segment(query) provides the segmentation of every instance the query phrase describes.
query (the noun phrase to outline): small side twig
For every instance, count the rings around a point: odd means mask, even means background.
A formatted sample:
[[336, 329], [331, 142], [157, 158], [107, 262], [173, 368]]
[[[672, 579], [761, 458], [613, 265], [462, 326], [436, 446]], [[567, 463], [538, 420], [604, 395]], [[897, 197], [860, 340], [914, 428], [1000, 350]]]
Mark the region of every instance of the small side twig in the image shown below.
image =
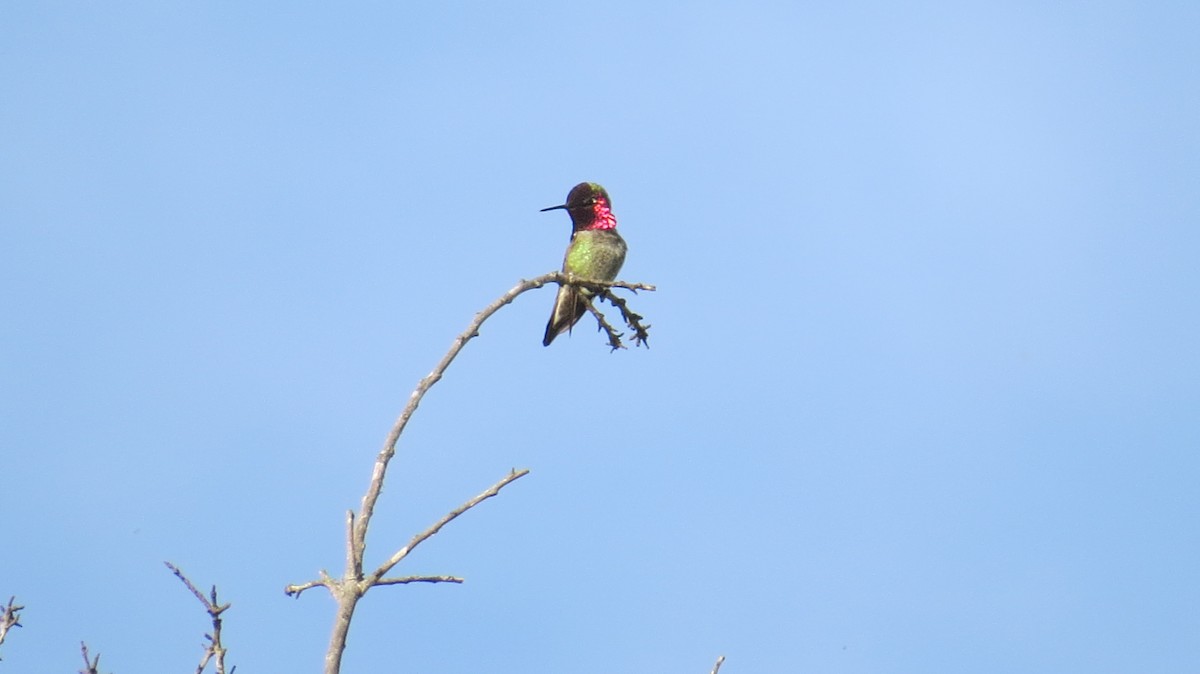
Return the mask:
[[81, 642], [81, 651], [83, 659], [85, 663], [85, 669], [79, 671], [79, 674], [99, 674], [99, 664], [100, 656], [97, 652], [94, 659], [90, 657], [88, 648], [85, 642]]
[[719, 656], [714, 666], [711, 671], [711, 674], [717, 674], [721, 666], [725, 660], [725, 656], [721, 655], [723, 656]]
[[[629, 309], [627, 301], [610, 291], [616, 288], [628, 289], [636, 294], [638, 290], [655, 291], [656, 287], [652, 285], [617, 281], [613, 282], [598, 282], [579, 279], [572, 275], [564, 273], [559, 283], [572, 285], [584, 288], [592, 292], [594, 296], [610, 303], [619, 310], [625, 323], [634, 331], [635, 345], [648, 347], [648, 329], [652, 326], [641, 324], [643, 317]], [[622, 334], [616, 332], [597, 309], [588, 302], [587, 307], [599, 323], [599, 329], [605, 332], [609, 338], [609, 344], [614, 350], [625, 347], [620, 345]]]
[[[196, 674], [202, 674], [210, 661], [214, 662], [216, 674], [226, 674], [225, 663], [225, 657], [227, 650], [223, 645], [221, 639], [222, 622], [221, 615], [224, 611], [230, 608], [231, 603], [220, 604], [217, 597], [217, 589], [215, 585], [211, 588], [210, 596], [205, 596], [183, 573], [179, 568], [170, 562], [163, 562], [173, 573], [204, 606], [212, 621], [212, 632], [204, 635], [206, 641], [204, 653], [200, 662], [195, 670]], [[233, 674], [237, 666], [228, 669], [228, 674]]]
[[15, 605], [15, 596], [11, 596], [0, 617], [0, 645], [3, 644], [9, 630], [14, 627], [21, 627], [19, 612], [25, 608], [24, 605]]
[[564, 272], [559, 272], [553, 281], [562, 284], [564, 283], [576, 285], [598, 292], [608, 289], [615, 288], [630, 290], [636, 294], [639, 291], [648, 291], [652, 292], [657, 290], [656, 286], [652, 284], [636, 283], [620, 281], [603, 282], [583, 280]]
[[505, 477], [488, 489], [444, 516], [437, 522], [422, 532], [418, 534], [405, 546], [392, 555], [389, 559], [378, 567], [371, 575], [364, 580], [362, 592], [366, 592], [369, 587], [379, 584], [383, 576], [415, 549], [418, 545], [434, 535], [443, 527], [470, 509], [497, 495], [503, 487], [529, 473], [529, 469], [523, 469], [519, 471], [514, 469]]
[[598, 295], [619, 309], [623, 319], [634, 333], [634, 343], [649, 348], [648, 343], [648, 330], [651, 326], [642, 324], [641, 321], [644, 317], [634, 312], [628, 308], [626, 300], [617, 296], [608, 290], [604, 290]]
[[585, 307], [593, 316], [597, 321], [599, 330], [605, 332], [608, 338], [608, 344], [613, 351], [626, 348], [621, 339], [623, 333], [617, 332], [613, 326], [607, 321], [603, 314], [595, 307], [591, 298], [588, 298], [585, 303]]
[[315, 587], [321, 587], [332, 588], [334, 583], [338, 582], [330, 576], [325, 568], [319, 571], [319, 579], [314, 581], [310, 581], [300, 584], [292, 584], [285, 587], [284, 589], [287, 596], [298, 598], [302, 592]]
[[382, 578], [375, 583], [375, 585], [389, 585], [419, 583], [450, 583], [461, 584], [465, 582], [463, 578], [455, 576], [408, 576], [406, 577]]

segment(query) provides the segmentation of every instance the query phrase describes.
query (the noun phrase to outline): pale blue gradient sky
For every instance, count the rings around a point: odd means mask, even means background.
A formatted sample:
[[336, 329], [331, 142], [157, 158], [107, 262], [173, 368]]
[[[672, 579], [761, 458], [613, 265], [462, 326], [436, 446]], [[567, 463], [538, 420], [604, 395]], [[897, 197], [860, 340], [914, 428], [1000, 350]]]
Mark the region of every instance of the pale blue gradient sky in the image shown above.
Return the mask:
[[497, 315], [425, 401], [404, 439], [372, 533], [373, 561], [516, 466], [534, 472], [429, 541], [400, 570], [465, 575], [465, 586], [386, 588], [363, 602], [344, 671], [703, 672], [724, 652], [727, 672], [1182, 672], [1200, 668], [1200, 272], [1200, 6], [1193, 3], [844, 3], [836, 8], [785, 3], [440, 4], [134, 3], [11, 3], [0, 6], [0, 589], [28, 604], [24, 626], [0, 650], [4, 672], [74, 671], [82, 638], [120, 674], [189, 670], [207, 620], [160, 562], [169, 559], [228, 599], [227, 644], [240, 672], [317, 671], [326, 643], [333, 604], [319, 594], [288, 601], [281, 587], [342, 566], [342, 515], [361, 498], [374, 454], [409, 393], [475, 313], [518, 280], [557, 268], [569, 230], [563, 213], [539, 213], [583, 179], [607, 186], [630, 250], [623, 278], [660, 285], [633, 304], [653, 325], [650, 349], [610, 354], [589, 327], [545, 349], [540, 342], [553, 291], [528, 294]]

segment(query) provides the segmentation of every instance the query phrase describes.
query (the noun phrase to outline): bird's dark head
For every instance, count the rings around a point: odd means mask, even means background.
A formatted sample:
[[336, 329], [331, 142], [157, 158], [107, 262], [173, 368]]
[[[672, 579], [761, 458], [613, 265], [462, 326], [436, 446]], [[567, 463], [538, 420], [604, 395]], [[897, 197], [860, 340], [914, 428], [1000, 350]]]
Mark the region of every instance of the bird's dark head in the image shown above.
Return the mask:
[[584, 182], [572, 187], [564, 204], [541, 209], [543, 212], [560, 209], [566, 210], [571, 218], [574, 231], [593, 229], [612, 229], [616, 227], [616, 219], [611, 210], [611, 201], [605, 189], [597, 183]]

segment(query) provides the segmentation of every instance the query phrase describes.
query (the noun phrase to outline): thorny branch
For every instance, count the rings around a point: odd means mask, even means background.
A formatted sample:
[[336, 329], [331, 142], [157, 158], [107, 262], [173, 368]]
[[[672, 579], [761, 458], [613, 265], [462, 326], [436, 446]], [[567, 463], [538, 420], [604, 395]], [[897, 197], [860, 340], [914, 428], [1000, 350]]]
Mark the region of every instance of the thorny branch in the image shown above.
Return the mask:
[[[221, 635], [222, 625], [221, 614], [230, 607], [231, 603], [219, 604], [217, 597], [217, 590], [215, 584], [211, 589], [210, 596], [206, 597], [183, 573], [178, 567], [168, 561], [163, 563], [174, 573], [203, 605], [211, 618], [213, 628], [212, 632], [204, 635], [207, 642], [204, 655], [196, 669], [196, 674], [202, 674], [208, 663], [214, 661], [215, 670], [217, 674], [226, 674], [225, 665], [225, 657], [227, 650], [221, 642]], [[228, 674], [232, 674], [236, 670], [236, 666], [229, 669]]]

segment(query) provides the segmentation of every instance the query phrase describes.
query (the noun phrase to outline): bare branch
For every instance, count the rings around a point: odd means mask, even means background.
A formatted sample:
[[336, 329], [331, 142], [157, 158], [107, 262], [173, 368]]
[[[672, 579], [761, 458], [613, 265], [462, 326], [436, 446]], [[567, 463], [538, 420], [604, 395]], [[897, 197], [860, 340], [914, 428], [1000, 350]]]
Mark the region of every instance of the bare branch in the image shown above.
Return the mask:
[[316, 587], [326, 587], [333, 591], [333, 585], [338, 582], [331, 578], [326, 570], [322, 569], [319, 571], [320, 579], [316, 581], [311, 581], [297, 585], [289, 585], [285, 587], [285, 594], [289, 596], [298, 597], [304, 591]]
[[561, 271], [553, 281], [560, 284], [571, 284], [586, 288], [595, 292], [600, 292], [607, 289], [618, 288], [630, 290], [635, 293], [640, 290], [649, 291], [653, 292], [657, 290], [656, 286], [651, 284], [635, 283], [620, 281], [604, 282], [585, 280]]
[[432, 526], [414, 537], [410, 543], [399, 551], [366, 579], [350, 577], [339, 579], [329, 578], [323, 570], [321, 581], [298, 586], [289, 586], [284, 590], [289, 594], [298, 594], [308, 588], [321, 585], [329, 589], [338, 605], [329, 647], [326, 654], [325, 674], [338, 674], [348, 635], [350, 624], [358, 602], [370, 588], [379, 585], [405, 584], [415, 582], [463, 582], [460, 578], [446, 576], [442, 577], [415, 577], [384, 579], [384, 575], [422, 542], [433, 536], [448, 523], [485, 500], [497, 495], [504, 486], [529, 473], [526, 469], [519, 471], [515, 470], [486, 491], [449, 513]]
[[[231, 603], [220, 604], [218, 600], [216, 585], [211, 588], [210, 595], [206, 597], [183, 573], [178, 567], [168, 561], [163, 563], [174, 573], [203, 605], [211, 618], [213, 631], [204, 635], [207, 643], [204, 654], [196, 670], [196, 674], [202, 674], [210, 661], [214, 661], [216, 674], [226, 674], [225, 665], [225, 657], [227, 650], [221, 642], [221, 635], [222, 625], [221, 614], [230, 607]], [[229, 670], [231, 674], [236, 667]]]
[[[325, 664], [325, 674], [338, 674], [350, 623], [358, 601], [371, 586], [418, 582], [463, 582], [459, 578], [444, 576], [383, 578], [388, 572], [422, 542], [435, 534], [445, 525], [474, 506], [496, 495], [506, 485], [527, 474], [528, 470], [514, 471], [487, 491], [453, 511], [413, 539], [368, 577], [363, 576], [367, 532], [383, 487], [385, 477], [400, 437], [427, 392], [438, 382], [467, 343], [479, 334], [483, 323], [503, 307], [525, 292], [553, 283], [578, 285], [612, 297], [610, 290], [614, 288], [653, 291], [652, 285], [619, 281], [605, 282], [580, 281], [571, 275], [560, 272], [553, 272], [528, 280], [523, 280], [478, 313], [463, 332], [457, 336], [446, 353], [430, 373], [419, 381], [404, 408], [390, 430], [376, 458], [370, 481], [358, 512], [347, 512], [346, 568], [342, 578], [334, 579], [322, 570], [320, 580], [285, 586], [285, 593], [293, 597], [319, 585], [330, 591], [338, 606]], [[594, 307], [589, 307], [610, 336], [610, 345], [619, 343], [619, 335]], [[626, 322], [635, 327], [639, 343], [645, 343], [645, 328], [630, 320], [630, 315], [640, 318], [622, 306], [621, 310]]]
[[464, 582], [464, 578], [453, 576], [406, 576], [408, 577], [382, 578], [375, 583], [375, 585], [388, 585], [418, 583], [452, 583], [461, 584]]
[[[478, 335], [483, 323], [504, 306], [511, 303], [519, 295], [550, 283], [579, 285], [597, 292], [618, 288], [652, 291], [657, 289], [653, 285], [620, 281], [606, 282], [581, 281], [573, 276], [562, 272], [553, 272], [528, 280], [523, 280], [479, 312], [464, 331], [452, 343], [450, 348], [432, 371], [418, 382], [405, 407], [389, 432], [377, 457], [368, 489], [364, 496], [357, 518], [351, 515], [346, 578], [362, 579], [366, 543], [366, 533], [382, 488], [387, 469], [394, 455], [399, 438], [427, 392], [443, 377], [446, 370], [469, 341]], [[640, 343], [645, 343], [645, 328], [637, 329]], [[628, 323], [627, 309], [621, 309]]]
[[609, 282], [584, 282], [562, 272], [552, 272], [532, 279], [522, 281], [478, 313], [466, 329], [455, 339], [450, 348], [430, 374], [420, 380], [411, 395], [409, 401], [390, 431], [378, 456], [368, 490], [364, 496], [357, 520], [354, 525], [353, 540], [358, 562], [356, 577], [362, 576], [361, 563], [365, 549], [366, 532], [382, 487], [383, 479], [401, 434], [428, 390], [442, 378], [446, 370], [469, 340], [477, 336], [483, 323], [500, 309], [525, 292], [542, 287], [549, 283], [570, 283], [597, 290], [612, 288], [623, 288], [635, 291], [640, 290], [653, 291], [657, 288], [652, 285], [619, 281]]
[[719, 656], [712, 670], [711, 669], [711, 674], [717, 674], [721, 666], [725, 660], [725, 656], [721, 655], [723, 656]]
[[361, 577], [366, 534], [373, 511], [382, 489], [383, 480], [401, 434], [428, 390], [442, 378], [446, 370], [469, 340], [477, 336], [483, 323], [500, 309], [525, 292], [541, 287], [549, 283], [573, 283], [596, 290], [605, 290], [611, 288], [623, 288], [635, 291], [640, 290], [653, 291], [657, 289], [653, 285], [616, 281], [607, 283], [579, 281], [572, 276], [561, 272], [554, 272], [528, 280], [523, 280], [476, 315], [467, 328], [455, 339], [450, 348], [430, 374], [420, 380], [411, 395], [409, 401], [389, 433], [377, 458], [369, 487], [364, 497], [352, 534], [356, 561], [354, 577]]
[[436, 534], [444, 526], [478, 504], [499, 494], [500, 490], [512, 482], [528, 474], [529, 469], [523, 469], [519, 471], [515, 470], [488, 489], [449, 513], [429, 528], [415, 536], [406, 546], [402, 548], [371, 574], [363, 583], [362, 592], [379, 583], [383, 576], [417, 547], [421, 543]]
[[99, 670], [98, 666], [100, 655], [97, 653], [94, 659], [90, 658], [88, 648], [84, 642], [81, 642], [81, 651], [83, 659], [85, 663], [85, 670], [80, 670], [79, 674], [99, 674]]
[[354, 555], [357, 561], [355, 577], [361, 577], [366, 534], [375, 506], [380, 494], [388, 465], [394, 454], [400, 436], [428, 390], [442, 378], [446, 370], [469, 340], [477, 336], [483, 323], [497, 311], [514, 300], [520, 294], [558, 280], [560, 273], [544, 274], [529, 281], [522, 281], [478, 313], [465, 330], [455, 339], [450, 348], [430, 374], [419, 381], [406, 406], [392, 427], [377, 458], [369, 487], [364, 497], [353, 532]]
[[209, 607], [208, 601], [205, 597], [183, 573], [178, 567], [167, 561], [163, 562], [172, 572], [175, 576], [181, 580], [192, 594], [208, 609]]

